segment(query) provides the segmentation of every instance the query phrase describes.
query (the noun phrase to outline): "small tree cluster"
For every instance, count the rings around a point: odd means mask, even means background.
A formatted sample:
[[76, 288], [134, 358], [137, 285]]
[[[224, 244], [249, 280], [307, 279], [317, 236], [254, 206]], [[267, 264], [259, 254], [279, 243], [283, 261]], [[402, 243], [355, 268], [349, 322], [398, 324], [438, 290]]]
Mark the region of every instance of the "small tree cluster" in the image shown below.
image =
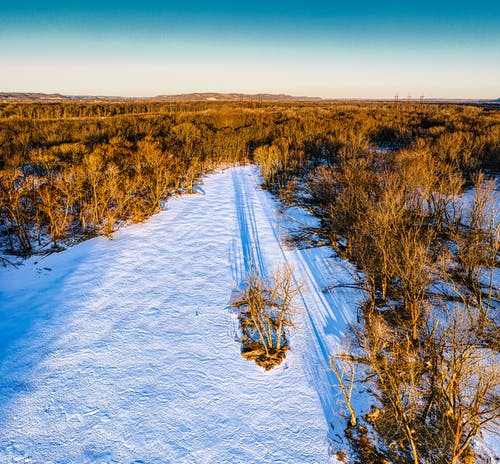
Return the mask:
[[283, 360], [289, 347], [289, 341], [287, 335], [287, 330], [292, 324], [291, 314], [292, 310], [292, 302], [297, 293], [296, 287], [293, 281], [293, 271], [287, 267], [278, 269], [270, 279], [263, 278], [255, 271], [251, 272], [247, 277], [238, 297], [230, 304], [237, 309], [242, 333], [242, 353], [245, 358], [253, 360], [267, 370], [272, 368]]

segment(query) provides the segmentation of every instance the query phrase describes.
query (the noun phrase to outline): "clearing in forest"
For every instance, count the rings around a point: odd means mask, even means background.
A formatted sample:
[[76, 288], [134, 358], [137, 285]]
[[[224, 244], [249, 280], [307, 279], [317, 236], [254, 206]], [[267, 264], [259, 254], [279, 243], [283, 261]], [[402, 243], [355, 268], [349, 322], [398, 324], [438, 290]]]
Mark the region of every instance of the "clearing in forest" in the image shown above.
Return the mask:
[[[100, 236], [48, 257], [32, 257], [17, 269], [0, 269], [0, 462], [62, 462], [289, 463], [328, 463], [329, 440], [339, 440], [345, 423], [328, 358], [344, 333], [357, 294], [351, 288], [328, 289], [332, 283], [348, 279], [347, 273], [328, 247], [300, 250], [283, 248], [282, 236], [288, 232], [289, 221], [277, 214], [278, 204], [261, 188], [257, 167], [236, 167], [206, 177], [202, 195], [189, 195], [171, 199], [164, 212], [117, 232], [112, 240]], [[235, 290], [252, 266], [266, 276], [282, 263], [293, 266], [301, 287], [289, 340], [291, 348], [280, 366], [268, 371], [242, 358], [238, 322], [229, 306]]]

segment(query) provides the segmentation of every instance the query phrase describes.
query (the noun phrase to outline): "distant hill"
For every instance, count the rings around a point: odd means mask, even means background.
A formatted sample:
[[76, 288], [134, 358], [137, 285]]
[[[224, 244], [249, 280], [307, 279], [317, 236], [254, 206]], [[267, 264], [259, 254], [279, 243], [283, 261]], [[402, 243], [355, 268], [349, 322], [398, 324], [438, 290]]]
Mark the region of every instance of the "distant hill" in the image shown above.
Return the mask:
[[0, 92], [0, 101], [102, 101], [204, 101], [306, 101], [321, 101], [322, 99], [318, 97], [297, 96], [293, 96], [282, 94], [254, 94], [232, 93], [195, 93], [171, 95], [160, 95], [152, 97], [131, 97], [109, 96], [68, 96], [57, 93], [50, 94], [25, 92]]
[[121, 97], [95, 96], [68, 96], [57, 93], [48, 94], [32, 92], [0, 92], [0, 101], [72, 101], [114, 101], [127, 100], [127, 98]]
[[[95, 96], [89, 95], [63, 95], [59, 93], [53, 93], [49, 94], [36, 92], [0, 92], [0, 102], [12, 101], [17, 102], [77, 101], [88, 102], [101, 102], [146, 101], [184, 102], [197, 101], [212, 101], [235, 102], [239, 101], [266, 102], [321, 101], [325, 102], [332, 101], [392, 101], [392, 99], [360, 98], [350, 99], [352, 98], [326, 98], [303, 96], [293, 96], [285, 94], [266, 94], [225, 93], [209, 92], [180, 94], [172, 95], [161, 95], [150, 97]], [[493, 105], [496, 107], [500, 102], [500, 98], [496, 99], [460, 99], [438, 98], [425, 98], [424, 103], [460, 104], [487, 105]], [[411, 101], [419, 102], [418, 98]]]
[[170, 101], [321, 101], [322, 99], [318, 97], [296, 96], [292, 96], [284, 94], [254, 94], [232, 93], [189, 93], [191, 94], [168, 95], [161, 95], [151, 98], [155, 100]]
[[68, 98], [58, 94], [31, 93], [16, 93], [0, 92], [0, 100], [4, 100], [21, 101], [26, 100], [30, 101], [35, 100], [60, 100]]

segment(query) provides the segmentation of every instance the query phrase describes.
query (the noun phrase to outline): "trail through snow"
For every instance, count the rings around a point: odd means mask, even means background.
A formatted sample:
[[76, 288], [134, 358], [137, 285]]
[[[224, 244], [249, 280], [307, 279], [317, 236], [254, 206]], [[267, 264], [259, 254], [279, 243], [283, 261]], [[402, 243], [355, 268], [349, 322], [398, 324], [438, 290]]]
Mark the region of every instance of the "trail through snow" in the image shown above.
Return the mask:
[[[64, 252], [43, 258], [33, 257], [18, 269], [0, 269], [0, 462], [75, 463], [327, 463], [329, 440], [339, 440], [344, 420], [328, 359], [345, 331], [357, 294], [350, 288], [327, 289], [330, 284], [349, 280], [348, 272], [327, 247], [308, 250], [284, 249], [282, 238], [291, 228], [290, 222], [278, 214], [277, 202], [258, 187], [260, 180], [255, 166], [233, 168], [206, 177], [203, 187], [204, 195], [190, 195], [169, 200], [168, 209], [143, 223], [127, 227], [110, 240], [100, 237], [80, 244]], [[290, 336], [292, 348], [283, 364], [269, 373], [242, 358], [235, 319], [227, 307], [232, 294], [250, 268], [256, 267], [265, 276], [284, 261], [294, 266], [302, 294], [297, 302], [296, 328]]]

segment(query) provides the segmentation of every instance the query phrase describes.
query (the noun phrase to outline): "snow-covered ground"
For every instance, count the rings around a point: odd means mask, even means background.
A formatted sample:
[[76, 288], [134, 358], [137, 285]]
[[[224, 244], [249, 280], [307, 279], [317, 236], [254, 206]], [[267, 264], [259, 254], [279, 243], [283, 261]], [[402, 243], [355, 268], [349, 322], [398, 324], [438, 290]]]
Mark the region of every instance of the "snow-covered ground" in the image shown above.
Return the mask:
[[[170, 200], [165, 211], [140, 224], [123, 229], [111, 240], [101, 237], [80, 244], [58, 254], [28, 259], [21, 268], [0, 269], [0, 462], [73, 463], [329, 463], [329, 444], [340, 439], [345, 422], [343, 409], [328, 360], [343, 335], [359, 294], [354, 290], [334, 285], [350, 280], [347, 270], [327, 247], [306, 250], [288, 249], [281, 245], [293, 222], [278, 213], [278, 204], [258, 186], [260, 181], [256, 167], [237, 167], [207, 176], [202, 187], [205, 194], [188, 195]], [[256, 265], [265, 275], [284, 261], [295, 267], [302, 294], [297, 299], [296, 329], [290, 334], [291, 347], [284, 364], [269, 372], [242, 358], [237, 337], [237, 322], [227, 304], [249, 268]]]

